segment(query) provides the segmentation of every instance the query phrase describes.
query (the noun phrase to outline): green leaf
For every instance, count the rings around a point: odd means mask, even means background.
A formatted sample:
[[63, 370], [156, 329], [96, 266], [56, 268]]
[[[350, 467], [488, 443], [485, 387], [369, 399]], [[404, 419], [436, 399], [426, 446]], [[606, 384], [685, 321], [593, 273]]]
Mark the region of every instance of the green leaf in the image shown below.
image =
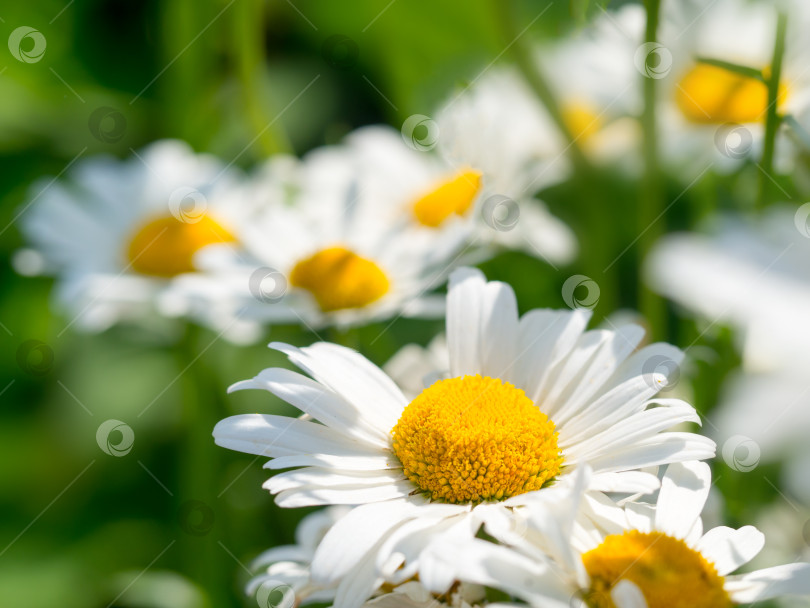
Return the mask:
[[736, 74], [758, 80], [762, 82], [766, 82], [765, 78], [761, 70], [747, 66], [721, 60], [697, 56], [696, 59], [699, 63], [710, 65], [721, 68]]

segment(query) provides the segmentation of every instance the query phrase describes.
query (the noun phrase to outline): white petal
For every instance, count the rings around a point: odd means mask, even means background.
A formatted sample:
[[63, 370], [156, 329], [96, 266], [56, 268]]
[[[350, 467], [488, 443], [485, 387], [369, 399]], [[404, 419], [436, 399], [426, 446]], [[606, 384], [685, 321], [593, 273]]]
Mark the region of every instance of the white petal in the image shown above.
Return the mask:
[[706, 463], [694, 461], [670, 464], [662, 480], [662, 486], [657, 502], [655, 528], [677, 538], [686, 538], [703, 509], [711, 487], [711, 469]]
[[327, 427], [313, 422], [304, 421], [284, 416], [253, 414], [246, 414], [229, 417], [217, 423], [213, 432], [216, 444], [233, 450], [270, 457], [280, 457], [312, 452], [354, 457], [375, 457], [381, 453], [366, 445], [357, 443]]
[[354, 568], [380, 539], [392, 529], [409, 519], [413, 514], [417, 505], [402, 499], [387, 502], [363, 505], [353, 509], [336, 523], [327, 533], [315, 553], [312, 563], [312, 575], [315, 582], [322, 584], [329, 584], [337, 582]]
[[328, 468], [351, 470], [377, 470], [400, 469], [403, 465], [389, 452], [385, 451], [375, 455], [344, 455], [321, 454], [296, 454], [274, 458], [265, 464], [264, 468], [273, 470], [303, 466], [316, 466]]
[[658, 433], [653, 437], [637, 442], [633, 445], [617, 449], [610, 453], [603, 455], [589, 463], [596, 472], [630, 470], [682, 461], [708, 459], [714, 457], [716, 446], [713, 441], [705, 437], [691, 433], [676, 432]]
[[591, 316], [591, 311], [583, 309], [571, 311], [536, 309], [527, 313], [521, 318], [519, 326], [520, 342], [518, 350], [518, 365], [515, 375], [516, 382], [534, 402], [540, 404], [539, 399], [551, 377], [556, 364], [566, 357], [579, 339], [586, 327]]
[[481, 318], [486, 280], [483, 274], [476, 269], [466, 268], [459, 268], [450, 275], [449, 281], [447, 307], [447, 338], [450, 363], [450, 373], [452, 377], [482, 373], [483, 355], [479, 350], [480, 344]]
[[385, 435], [396, 425], [404, 407], [409, 403], [394, 382], [380, 369], [354, 350], [333, 344], [321, 342], [299, 349], [282, 343], [272, 343], [271, 347], [285, 353], [293, 363], [311, 375], [314, 379], [323, 384], [342, 397], [360, 411], [362, 417], [371, 423]]
[[629, 524], [634, 529], [646, 533], [652, 532], [654, 528], [655, 514], [655, 507], [651, 504], [632, 502], [625, 505], [625, 514]]
[[276, 495], [276, 504], [286, 508], [324, 505], [357, 505], [376, 502], [389, 501], [394, 499], [407, 497], [414, 489], [414, 485], [409, 481], [404, 481], [375, 486], [369, 486], [358, 484], [327, 488], [315, 486], [303, 486], [290, 490], [283, 491]]
[[237, 383], [229, 388], [229, 392], [247, 389], [259, 389], [269, 391], [332, 429], [379, 447], [387, 447], [390, 443], [388, 439], [389, 429], [383, 430], [373, 426], [356, 405], [342, 398], [324, 386], [296, 372], [280, 368], [269, 368], [262, 371], [252, 379]]
[[561, 441], [560, 443], [565, 455], [573, 461], [586, 461], [595, 460], [603, 454], [643, 440], [652, 438], [660, 432], [682, 423], [689, 422], [701, 422], [694, 408], [685, 402], [674, 400], [664, 406], [650, 409], [636, 413], [610, 428], [593, 436], [584, 438], [577, 444], [571, 445], [569, 441]]
[[518, 312], [515, 294], [510, 285], [501, 282], [491, 281], [486, 284], [484, 291], [485, 296], [481, 304], [481, 335], [482, 370], [485, 375], [511, 382], [516, 369], [518, 354], [516, 350], [518, 343]]
[[604, 472], [593, 475], [589, 488], [594, 491], [609, 492], [648, 494], [657, 490], [660, 486], [660, 481], [654, 474], [638, 471], [625, 471], [623, 472]]
[[810, 595], [810, 564], [804, 563], [795, 563], [756, 571], [739, 576], [727, 577], [725, 584], [725, 588], [736, 603], [751, 603], [787, 595]]
[[401, 470], [389, 471], [349, 471], [311, 467], [307, 467], [278, 474], [266, 481], [262, 487], [274, 494], [284, 491], [307, 486], [330, 488], [336, 488], [348, 486], [365, 486], [369, 487], [393, 484], [406, 479]]
[[634, 584], [627, 580], [622, 580], [614, 586], [611, 591], [611, 597], [617, 608], [647, 608], [647, 603], [640, 589]]
[[556, 424], [560, 425], [579, 412], [593, 395], [602, 388], [605, 383], [616, 371], [619, 366], [636, 347], [644, 335], [644, 330], [639, 326], [629, 325], [620, 328], [616, 331], [593, 330], [582, 335], [576, 348], [562, 365], [552, 388], [543, 401], [545, 410], [552, 416]]
[[708, 531], [699, 541], [696, 548], [700, 551], [707, 560], [713, 563], [721, 576], [725, 576], [752, 560], [762, 549], [765, 543], [765, 536], [753, 526], [745, 526], [737, 530], [727, 527], [721, 526]]

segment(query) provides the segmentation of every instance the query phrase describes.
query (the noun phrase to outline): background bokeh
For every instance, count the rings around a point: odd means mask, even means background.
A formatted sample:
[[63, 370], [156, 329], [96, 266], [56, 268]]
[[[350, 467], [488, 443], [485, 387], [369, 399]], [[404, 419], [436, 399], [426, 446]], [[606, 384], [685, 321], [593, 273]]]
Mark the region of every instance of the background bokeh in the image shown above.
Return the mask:
[[[357, 126], [382, 122], [398, 126], [411, 114], [425, 113], [502, 54], [506, 45], [493, 17], [493, 3], [357, 0], [351, 3], [260, 0], [176, 0], [129, 2], [122, 0], [37, 0], [0, 6], [0, 40], [22, 24], [40, 30], [48, 44], [42, 60], [25, 64], [0, 48], [0, 338], [0, 600], [0, 605], [32, 607], [218, 607], [252, 605], [242, 592], [250, 560], [270, 545], [293, 542], [294, 525], [307, 510], [281, 511], [260, 487], [266, 476], [254, 458], [216, 448], [210, 435], [215, 420], [240, 411], [292, 412], [268, 394], [225, 394], [225, 387], [268, 366], [287, 363], [263, 344], [239, 348], [216, 339], [211, 331], [169, 323], [136, 329], [118, 326], [98, 336], [74, 333], [71, 319], [51, 311], [51, 279], [19, 277], [11, 267], [12, 256], [23, 244], [15, 223], [31, 201], [30, 183], [43, 175], [57, 176], [79, 159], [103, 153], [123, 157], [156, 139], [174, 136], [246, 168], [276, 151], [279, 137], [286, 137], [297, 154], [338, 140]], [[506, 253], [483, 265], [488, 278], [508, 281], [515, 289], [522, 309], [566, 306], [560, 291], [565, 278], [601, 265], [596, 322], [611, 312], [638, 308], [639, 247], [632, 244], [639, 230], [627, 219], [638, 206], [638, 185], [608, 172], [595, 175], [602, 197], [584, 201], [569, 183], [542, 193], [553, 213], [568, 223], [581, 239], [582, 257], [560, 271], [520, 253]], [[740, 363], [731, 330], [716, 324], [708, 330], [670, 310], [658, 337], [692, 349], [678, 385], [703, 414], [711, 410], [726, 374]], [[719, 459], [714, 466], [728, 525], [750, 523], [765, 506], [792, 501], [778, 489], [778, 464], [738, 472]], [[380, 365], [406, 342], [427, 343], [443, 323], [401, 320], [322, 337], [355, 346]], [[745, 188], [751, 175], [743, 172], [720, 181], [709, 176], [667, 212], [668, 230], [694, 225], [708, 196], [719, 209], [734, 206], [734, 189]], [[556, 2], [529, 30], [538, 39], [563, 35], [599, 7], [589, 2]], [[107, 420], [119, 420], [133, 430], [134, 442], [127, 454], [107, 454], [98, 427]], [[272, 328], [273, 339], [305, 344], [318, 338], [297, 328]], [[668, 198], [679, 196], [681, 185], [666, 184]], [[110, 445], [120, 444], [122, 429], [112, 430]], [[629, 247], [607, 272], [605, 264]], [[810, 539], [810, 526], [804, 525], [804, 546]]]

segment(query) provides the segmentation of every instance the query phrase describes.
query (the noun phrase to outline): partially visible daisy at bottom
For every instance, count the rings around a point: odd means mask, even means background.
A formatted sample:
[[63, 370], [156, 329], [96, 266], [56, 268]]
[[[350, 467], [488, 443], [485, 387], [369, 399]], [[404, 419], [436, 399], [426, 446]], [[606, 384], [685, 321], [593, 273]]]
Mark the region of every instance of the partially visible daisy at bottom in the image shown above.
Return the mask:
[[286, 369], [266, 369], [253, 379], [237, 383], [231, 390], [266, 389], [304, 412], [308, 419], [256, 414], [235, 416], [219, 422], [213, 434], [220, 446], [272, 458], [265, 467], [292, 470], [275, 475], [264, 484], [282, 507], [340, 504], [359, 505], [331, 528], [313, 556], [312, 578], [321, 585], [337, 585], [335, 607], [359, 606], [385, 583], [402, 584], [416, 576], [428, 591], [444, 594], [455, 581], [421, 565], [421, 555], [428, 547], [452, 537], [473, 538], [484, 520], [510, 520], [522, 508], [555, 487], [572, 483], [577, 470], [587, 462], [594, 470], [585, 489], [585, 511], [600, 512], [607, 492], [646, 493], [658, 488], [658, 477], [641, 469], [674, 462], [713, 457], [716, 445], [709, 439], [689, 432], [664, 432], [673, 426], [700, 421], [693, 407], [680, 400], [654, 398], [668, 380], [656, 370], [662, 360], [678, 363], [683, 353], [667, 344], [654, 344], [635, 351], [645, 332], [640, 327], [584, 331], [590, 315], [585, 311], [534, 310], [519, 318], [514, 293], [507, 284], [487, 281], [479, 271], [463, 268], [451, 275], [447, 316], [448, 374], [410, 401], [386, 374], [354, 350], [321, 342], [305, 348], [272, 344], [313, 379]]
[[[317, 547], [331, 526], [350, 511], [350, 506], [332, 506], [312, 513], [303, 518], [296, 529], [295, 544], [274, 547], [260, 554], [252, 563], [252, 570], [262, 569], [262, 573], [250, 580], [246, 588], [246, 595], [255, 597], [260, 606], [265, 605], [275, 608], [290, 608], [311, 603], [333, 602], [335, 595], [335, 586], [326, 587], [313, 582], [311, 575], [311, 563]], [[416, 581], [411, 581], [395, 587], [390, 586], [368, 601], [367, 605], [389, 608], [437, 608], [443, 604], [453, 608], [472, 608], [484, 599], [484, 588], [478, 585], [467, 583], [460, 584], [443, 596], [432, 594]]]
[[576, 508], [590, 473], [583, 467], [577, 483], [565, 491], [570, 495], [532, 504], [521, 534], [504, 535], [502, 529], [487, 527], [489, 534], [512, 544], [508, 547], [476, 538], [434, 547], [424, 558], [433, 568], [447, 571], [458, 579], [496, 588], [522, 599], [534, 607], [553, 608], [726, 608], [785, 596], [810, 594], [810, 563], [793, 563], [742, 574], [731, 574], [754, 558], [764, 546], [765, 538], [753, 525], [737, 529], [721, 526], [704, 532], [700, 515], [711, 487], [711, 471], [704, 462], [669, 464], [656, 503], [628, 502], [624, 507], [604, 505], [600, 525], [586, 530], [576, 523]]

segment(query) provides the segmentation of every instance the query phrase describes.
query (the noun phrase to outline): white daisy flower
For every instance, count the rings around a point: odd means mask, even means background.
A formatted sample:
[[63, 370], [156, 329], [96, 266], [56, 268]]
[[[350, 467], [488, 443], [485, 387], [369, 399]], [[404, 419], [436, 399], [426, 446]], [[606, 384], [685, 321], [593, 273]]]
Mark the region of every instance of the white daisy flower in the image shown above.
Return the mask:
[[[262, 569], [262, 574], [251, 579], [246, 588], [246, 594], [261, 599], [278, 600], [278, 595], [283, 595], [286, 601], [271, 605], [299, 605], [313, 603], [333, 602], [337, 594], [343, 592], [343, 588], [350, 587], [355, 580], [351, 577], [344, 579], [339, 586], [324, 587], [315, 583], [311, 576], [311, 565], [316, 549], [330, 528], [350, 511], [350, 506], [332, 506], [312, 513], [303, 518], [296, 529], [294, 545], [276, 546], [264, 552], [253, 561], [251, 570]], [[413, 608], [447, 605], [451, 608], [472, 608], [476, 603], [484, 599], [483, 588], [473, 584], [460, 584], [442, 598], [428, 591], [418, 582], [410, 581], [382, 591], [374, 598], [365, 603], [369, 606], [407, 606]]]
[[570, 262], [576, 252], [576, 241], [568, 228], [532, 196], [544, 186], [559, 180], [562, 175], [556, 172], [558, 156], [546, 142], [550, 142], [547, 120], [541, 108], [515, 74], [495, 71], [468, 90], [464, 90], [439, 110], [434, 121], [424, 117], [422, 127], [432, 128], [438, 138], [428, 145], [406, 126], [401, 133], [385, 127], [362, 128], [347, 138], [348, 152], [355, 160], [362, 175], [358, 188], [361, 194], [392, 215], [392, 221], [401, 222], [416, 234], [436, 234], [446, 230], [449, 225], [460, 224], [470, 231], [469, 246], [472, 250], [493, 246], [519, 249], [553, 264]]
[[[643, 7], [636, 5], [627, 5], [614, 12], [603, 12], [589, 25], [553, 43], [542, 46], [536, 54], [537, 61], [546, 74], [559, 104], [565, 122], [580, 147], [593, 162], [618, 162], [631, 169], [639, 166], [639, 157], [635, 151], [640, 143], [641, 133], [636, 116], [641, 112], [640, 83], [639, 73], [623, 51], [646, 19]], [[567, 153], [568, 142], [560, 141], [559, 155]]]
[[506, 283], [488, 282], [477, 270], [461, 269], [451, 275], [447, 318], [448, 378], [433, 383], [410, 402], [390, 378], [356, 351], [323, 342], [304, 348], [272, 344], [313, 379], [285, 369], [266, 369], [253, 379], [237, 383], [231, 390], [262, 389], [272, 392], [320, 422], [257, 414], [236, 416], [221, 421], [214, 430], [215, 442], [224, 447], [273, 458], [265, 465], [272, 469], [300, 467], [274, 476], [264, 484], [282, 507], [330, 504], [360, 505], [330, 529], [313, 560], [313, 578], [329, 585], [351, 574], [357, 581], [345, 595], [338, 595], [334, 606], [357, 606], [374, 591], [379, 576], [396, 585], [416, 575], [429, 591], [445, 592], [452, 582], [419, 567], [423, 549], [449, 535], [474, 536], [483, 517], [508, 517], [549, 485], [564, 483], [587, 461], [595, 471], [587, 492], [647, 492], [657, 488], [658, 478], [639, 469], [677, 461], [712, 457], [714, 442], [689, 432], [661, 432], [679, 423], [700, 421], [693, 407], [681, 401], [654, 398], [668, 379], [654, 370], [662, 360], [680, 362], [681, 352], [667, 344], [655, 344], [634, 352], [644, 333], [640, 327], [627, 326], [614, 331], [584, 331], [590, 314], [586, 311], [535, 310], [519, 318], [514, 293]]
[[335, 588], [324, 588], [314, 583], [311, 579], [310, 565], [317, 547], [331, 526], [348, 512], [350, 508], [343, 506], [334, 506], [319, 510], [304, 517], [299, 523], [295, 533], [295, 544], [272, 547], [255, 558], [251, 565], [251, 570], [262, 570], [261, 574], [251, 579], [246, 588], [246, 595], [255, 596], [260, 590], [269, 586], [287, 585], [294, 595], [297, 604], [317, 602], [331, 602], [335, 595]]
[[[567, 507], [576, 503], [588, 481], [586, 470], [568, 500], [536, 502], [528, 510], [530, 514], [523, 537], [511, 536], [512, 548], [477, 539], [450, 543], [442, 549], [435, 547], [425, 561], [435, 561], [435, 567], [452, 570], [459, 579], [495, 587], [527, 601], [531, 606], [550, 608], [588, 607], [595, 608], [724, 608], [789, 595], [810, 594], [810, 563], [793, 563], [742, 574], [732, 574], [758, 554], [766, 538], [752, 525], [735, 530], [721, 525], [704, 533], [700, 515], [711, 487], [711, 471], [704, 462], [669, 464], [655, 505], [631, 501], [623, 509], [604, 504], [604, 528], [583, 528], [576, 522], [577, 512]], [[545, 540], [540, 546], [534, 542], [536, 536]]]
[[411, 581], [395, 587], [390, 593], [383, 594], [368, 601], [364, 604], [365, 608], [475, 608], [479, 606], [492, 605], [485, 601], [485, 595], [483, 587], [467, 583], [462, 583], [456, 586], [446, 594], [439, 596], [428, 591], [418, 581]]
[[[722, 170], [735, 168], [743, 159], [761, 157], [768, 101], [767, 86], [761, 79], [737, 74], [723, 68], [700, 62], [698, 57], [726, 61], [769, 73], [774, 47], [777, 13], [774, 4], [739, 0], [719, 0], [708, 6], [704, 2], [689, 1], [664, 4], [660, 40], [666, 50], [663, 56], [670, 70], [661, 80], [661, 141], [665, 159], [679, 165], [690, 165], [698, 170], [710, 164]], [[803, 2], [785, 2], [790, 17], [777, 107], [780, 113], [803, 114], [810, 103], [810, 73], [806, 69], [807, 39], [804, 33], [810, 22], [810, 14]]]
[[349, 144], [319, 148], [300, 161], [289, 157], [274, 158], [260, 169], [250, 186], [262, 209], [240, 233], [241, 249], [209, 247], [199, 259], [207, 273], [185, 276], [174, 287], [179, 300], [199, 309], [216, 309], [220, 315], [249, 318], [261, 324], [302, 323], [313, 329], [331, 325], [343, 327], [396, 317], [438, 317], [444, 313], [444, 298], [428, 293], [443, 283], [461, 253], [470, 231], [458, 222], [438, 232], [415, 231], [386, 212], [385, 202], [367, 187]]
[[[715, 437], [724, 443], [727, 463], [738, 470], [756, 466], [760, 460], [786, 459], [786, 483], [797, 496], [810, 499], [810, 451], [805, 440], [810, 424], [810, 399], [804, 377], [810, 358], [810, 322], [806, 312], [810, 306], [810, 281], [806, 261], [810, 253], [810, 233], [805, 222], [807, 208], [774, 207], [756, 220], [730, 217], [720, 218], [708, 234], [677, 234], [666, 237], [652, 252], [645, 271], [652, 288], [709, 321], [709, 328], [719, 323], [730, 324], [742, 334], [743, 371], [729, 380], [719, 407], [711, 413]], [[735, 456], [735, 444], [744, 443], [755, 450], [748, 463]]]
[[[196, 155], [184, 142], [162, 141], [151, 145], [125, 162], [104, 156], [80, 162], [65, 180], [39, 183], [31, 190], [35, 200], [22, 217], [22, 229], [35, 253], [26, 250], [17, 258], [23, 272], [30, 270], [30, 261], [38, 257], [37, 269], [59, 277], [57, 297], [77, 326], [98, 332], [120, 321], [141, 319], [158, 311], [160, 294], [180, 275], [196, 271], [195, 255], [206, 246], [221, 243], [236, 244], [240, 228], [253, 211], [248, 199], [242, 196], [240, 177], [209, 155]], [[230, 335], [237, 336], [240, 328], [235, 324]]]

